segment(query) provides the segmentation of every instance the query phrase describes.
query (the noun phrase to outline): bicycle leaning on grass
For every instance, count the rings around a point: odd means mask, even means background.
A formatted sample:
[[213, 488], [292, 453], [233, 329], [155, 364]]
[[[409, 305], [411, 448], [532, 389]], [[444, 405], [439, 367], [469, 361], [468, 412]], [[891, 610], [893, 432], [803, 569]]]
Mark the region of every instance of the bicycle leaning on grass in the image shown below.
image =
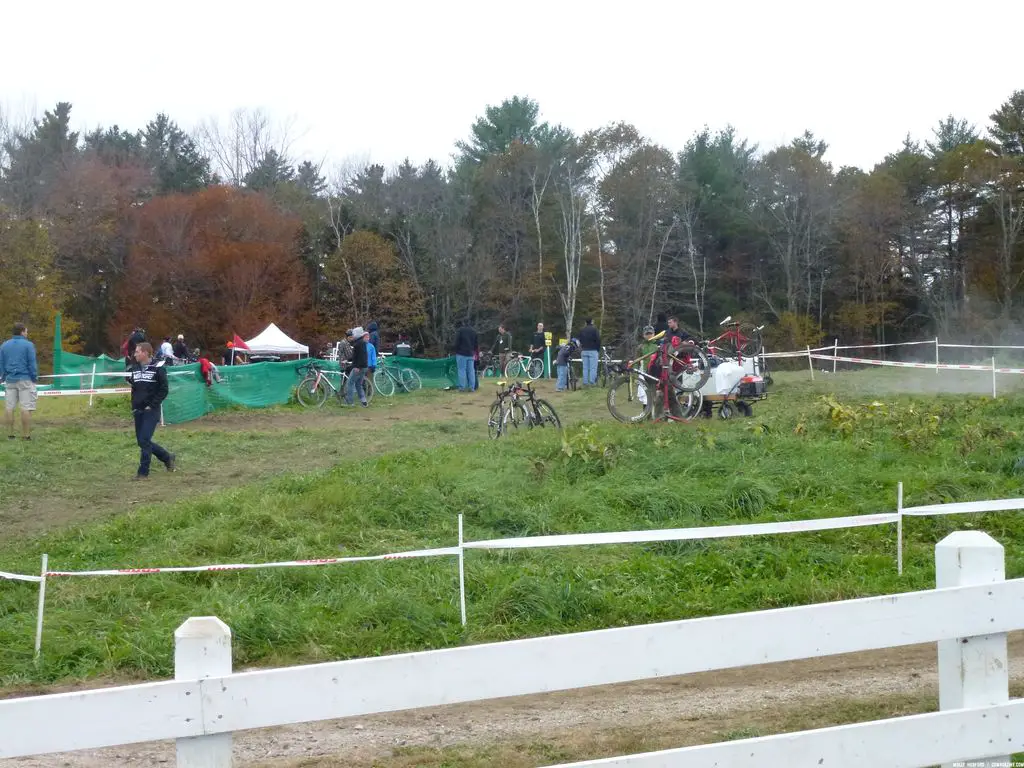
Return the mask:
[[[295, 369], [302, 378], [296, 388], [296, 400], [305, 407], [322, 407], [332, 393], [340, 403], [345, 403], [345, 392], [349, 378], [349, 373], [342, 371], [330, 371], [326, 370], [315, 362], [310, 362]], [[363, 389], [367, 404], [372, 400], [374, 388], [368, 377], [363, 379]], [[341, 377], [340, 385], [336, 387], [330, 379], [333, 374]]]
[[531, 383], [523, 384], [519, 382], [506, 386], [506, 382], [498, 382], [499, 388], [498, 395], [490, 410], [488, 420], [488, 431], [490, 439], [496, 439], [514, 428], [521, 426], [528, 428], [549, 426], [561, 430], [561, 422], [553, 407], [546, 401], [537, 397]]

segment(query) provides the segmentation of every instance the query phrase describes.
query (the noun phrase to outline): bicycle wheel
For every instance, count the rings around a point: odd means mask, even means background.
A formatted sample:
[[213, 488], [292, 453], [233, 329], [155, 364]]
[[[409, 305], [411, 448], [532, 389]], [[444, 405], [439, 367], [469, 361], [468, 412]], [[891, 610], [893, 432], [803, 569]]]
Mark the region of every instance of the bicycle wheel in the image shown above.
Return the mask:
[[694, 347], [686, 353], [690, 358], [689, 362], [684, 364], [683, 370], [674, 373], [674, 385], [676, 389], [684, 392], [697, 391], [707, 383], [711, 375], [711, 367], [704, 351], [698, 347]]
[[760, 354], [763, 348], [763, 342], [760, 330], [751, 325], [742, 325], [739, 329], [739, 338], [736, 339], [736, 346], [738, 354], [745, 358], [755, 357]]
[[390, 397], [394, 395], [395, 391], [395, 381], [386, 369], [381, 368], [376, 371], [373, 378], [374, 389], [383, 396]]
[[610, 413], [616, 420], [626, 423], [638, 423], [649, 418], [652, 406], [651, 397], [656, 396], [652, 384], [648, 384], [637, 375], [626, 375], [614, 379], [610, 386], [607, 397], [607, 405]]
[[320, 407], [325, 403], [328, 396], [326, 384], [315, 376], [310, 375], [301, 380], [296, 389], [296, 396], [299, 403], [305, 407]]
[[700, 415], [703, 409], [703, 394], [699, 391], [681, 392], [677, 393], [677, 397], [681, 411], [681, 416], [686, 422], [691, 421]]
[[519, 358], [512, 358], [506, 363], [504, 374], [509, 379], [514, 380], [520, 377], [523, 371], [523, 366]]
[[551, 405], [541, 398], [535, 401], [536, 417], [536, 425], [541, 427], [548, 426], [552, 426], [556, 429], [561, 429], [561, 422], [556, 412]]
[[490, 410], [488, 420], [488, 436], [492, 439], [496, 439], [500, 437], [502, 433], [504, 425], [504, 406], [503, 401], [499, 400], [493, 403]]
[[531, 358], [530, 361], [526, 367], [527, 374], [531, 380], [537, 380], [543, 375], [544, 367], [543, 361], [539, 358]]
[[401, 383], [407, 392], [413, 392], [422, 388], [422, 382], [420, 376], [416, 371], [408, 368], [403, 368], [400, 373], [401, 379]]

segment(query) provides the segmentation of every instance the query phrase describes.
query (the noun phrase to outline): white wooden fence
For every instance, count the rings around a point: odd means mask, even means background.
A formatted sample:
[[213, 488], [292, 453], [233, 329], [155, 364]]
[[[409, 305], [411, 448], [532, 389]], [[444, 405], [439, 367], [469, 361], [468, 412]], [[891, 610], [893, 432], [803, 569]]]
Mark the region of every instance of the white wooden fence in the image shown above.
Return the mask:
[[175, 738], [180, 768], [231, 766], [232, 731], [586, 687], [932, 642], [938, 643], [940, 712], [775, 736], [576, 763], [572, 765], [645, 767], [811, 766], [924, 766], [970, 760], [975, 765], [1009, 765], [1009, 755], [1024, 748], [1024, 700], [1009, 701], [1006, 632], [1024, 628], [1024, 579], [1005, 581], [1003, 547], [982, 532], [958, 532], [936, 545], [937, 589], [920, 592], [408, 654], [232, 674], [230, 629], [215, 617], [189, 619], [175, 632], [175, 681], [0, 701], [0, 758], [95, 748]]

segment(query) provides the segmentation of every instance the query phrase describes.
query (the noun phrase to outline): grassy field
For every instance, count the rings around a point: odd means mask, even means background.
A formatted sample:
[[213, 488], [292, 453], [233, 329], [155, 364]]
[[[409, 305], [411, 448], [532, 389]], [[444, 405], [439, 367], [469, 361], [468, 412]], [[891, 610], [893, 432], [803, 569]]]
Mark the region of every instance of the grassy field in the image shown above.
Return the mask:
[[[608, 419], [601, 390], [550, 396], [568, 426], [565, 435], [535, 432], [488, 442], [485, 423], [490, 391], [470, 396], [435, 392], [360, 409], [329, 408], [317, 415], [291, 408], [229, 413], [158, 432], [158, 438], [181, 456], [182, 472], [156, 475], [144, 488], [128, 482], [136, 455], [122, 403], [107, 402], [91, 410], [55, 400], [43, 401], [36, 441], [0, 444], [0, 570], [37, 573], [40, 553], [48, 552], [53, 570], [309, 559], [455, 544], [457, 513], [465, 514], [467, 538], [724, 524], [893, 511], [899, 481], [904, 482], [906, 505], [1021, 496], [1024, 400], [1014, 397], [899, 395], [909, 372], [873, 371], [807, 379], [806, 373], [779, 374], [774, 397], [755, 405], [753, 419], [626, 427]], [[449, 558], [265, 571], [50, 580], [42, 662], [31, 660], [37, 590], [30, 584], [0, 582], [0, 686], [9, 690], [95, 678], [150, 678], [172, 674], [172, 630], [190, 615], [218, 615], [232, 627], [237, 668], [353, 657], [724, 613], [924, 588], [933, 584], [933, 546], [950, 530], [983, 528], [1007, 546], [1007, 576], [1024, 576], [1024, 557], [1013, 544], [1024, 534], [1024, 517], [1011, 514], [907, 520], [904, 577], [895, 572], [895, 531], [890, 527], [736, 540], [467, 554], [468, 627], [460, 626], [455, 560]]]

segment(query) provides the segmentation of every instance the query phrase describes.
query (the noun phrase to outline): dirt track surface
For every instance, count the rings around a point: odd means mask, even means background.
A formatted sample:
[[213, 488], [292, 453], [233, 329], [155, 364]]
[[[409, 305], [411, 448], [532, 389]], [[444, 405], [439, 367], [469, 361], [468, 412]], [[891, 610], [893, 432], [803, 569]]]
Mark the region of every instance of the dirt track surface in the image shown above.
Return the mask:
[[[239, 733], [234, 736], [235, 766], [272, 766], [365, 765], [390, 757], [396, 747], [441, 747], [464, 743], [487, 744], [526, 739], [539, 741], [572, 732], [587, 740], [607, 730], [637, 729], [678, 733], [677, 747], [701, 742], [724, 727], [771, 733], [795, 709], [813, 707], [822, 710], [856, 699], [882, 699], [903, 693], [937, 697], [936, 647], [932, 644], [904, 648], [564, 692], [299, 725]], [[98, 768], [115, 765], [144, 766], [174, 765], [174, 742], [161, 742], [93, 751], [0, 761], [0, 765], [24, 768]], [[1016, 634], [1010, 640], [1010, 681], [1024, 681], [1024, 636]]]

